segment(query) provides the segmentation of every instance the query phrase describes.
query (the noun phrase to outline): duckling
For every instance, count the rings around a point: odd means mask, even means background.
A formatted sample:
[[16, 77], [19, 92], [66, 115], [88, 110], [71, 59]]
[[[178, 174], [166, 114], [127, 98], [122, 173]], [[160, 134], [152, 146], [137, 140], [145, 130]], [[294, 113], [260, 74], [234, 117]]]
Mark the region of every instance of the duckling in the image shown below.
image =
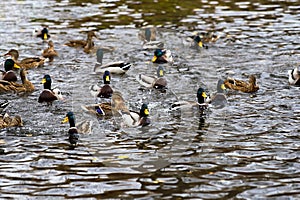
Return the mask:
[[64, 44], [70, 47], [81, 48], [83, 48], [85, 53], [89, 53], [94, 46], [94, 42], [92, 41], [93, 37], [97, 38], [97, 37], [94, 31], [89, 31], [87, 34], [87, 39], [85, 40], [71, 40]]
[[46, 102], [48, 106], [49, 105], [52, 105], [53, 101], [58, 100], [63, 100], [63, 98], [59, 89], [55, 88], [56, 89], [51, 89], [51, 85], [52, 81], [50, 75], [45, 75], [43, 79], [42, 80], [43, 85], [44, 83], [44, 88], [40, 95], [38, 99], [38, 102], [41, 103]]
[[4, 115], [0, 115], [0, 129], [6, 128], [9, 127], [19, 126], [19, 127], [23, 126], [23, 123], [21, 117], [18, 115], [14, 116], [16, 117], [10, 117], [6, 112]]
[[222, 108], [226, 106], [228, 102], [227, 101], [226, 95], [225, 94], [226, 88], [224, 84], [224, 80], [220, 79], [219, 78], [217, 85], [217, 90], [216, 94], [212, 95], [212, 97], [206, 102], [212, 105], [216, 108]]
[[45, 58], [34, 57], [30, 58], [26, 58], [18, 62], [19, 54], [18, 50], [14, 49], [12, 49], [8, 51], [4, 56], [11, 56], [15, 63], [21, 67], [27, 69], [29, 69], [37, 67], [43, 66], [45, 59]]
[[79, 138], [79, 134], [77, 129], [75, 125], [75, 117], [73, 112], [68, 112], [66, 116], [62, 122], [63, 123], [69, 122], [70, 127], [68, 131], [69, 135], [69, 138], [68, 138], [71, 145], [72, 146], [76, 146], [78, 142]]
[[259, 87], [256, 82], [256, 77], [254, 75], [250, 75], [249, 80], [249, 82], [241, 81], [243, 80], [238, 80], [231, 78], [227, 78], [224, 82], [225, 87], [228, 88], [235, 90], [236, 90], [247, 93], [252, 93], [257, 91], [258, 89], [259, 91]]
[[152, 88], [151, 87], [159, 90], [163, 92], [165, 92], [167, 84], [167, 81], [164, 76], [165, 71], [163, 67], [161, 66], [159, 66], [157, 70], [157, 78], [152, 77], [140, 74], [136, 77], [137, 81], [142, 85], [148, 88]]
[[95, 85], [91, 86], [91, 92], [94, 97], [105, 98], [111, 98], [113, 93], [113, 91], [109, 84], [111, 79], [110, 72], [106, 70], [103, 75], [103, 78], [104, 86], [100, 87], [97, 85]]
[[289, 84], [292, 85], [300, 86], [300, 72], [299, 67], [295, 67], [294, 69], [290, 70], [288, 70], [289, 80]]
[[58, 56], [58, 54], [54, 48], [54, 44], [51, 39], [48, 43], [48, 48], [47, 48], [42, 52], [42, 56], [45, 58], [48, 58], [50, 63], [51, 62], [55, 59], [53, 58]]
[[162, 49], [157, 49], [154, 51], [154, 55], [152, 59], [152, 62], [155, 63], [159, 64], [170, 63], [172, 64], [173, 62], [173, 56], [172, 58], [171, 52], [170, 50]]
[[199, 87], [197, 91], [197, 102], [195, 101], [184, 101], [176, 102], [171, 105], [171, 109], [174, 110], [182, 109], [187, 108], [189, 108], [198, 107], [201, 112], [203, 112], [206, 108], [207, 110], [208, 104], [207, 105], [206, 101], [207, 96], [203, 88]]
[[149, 118], [149, 114], [148, 105], [144, 103], [145, 104], [142, 104], [139, 114], [138, 112], [131, 111], [127, 112], [120, 112], [122, 113], [123, 123], [124, 126], [134, 127], [139, 126], [146, 126], [150, 124], [151, 123]]
[[102, 48], [99, 48], [96, 53], [97, 57], [97, 62], [94, 68], [94, 72], [97, 73], [105, 73], [103, 72], [108, 71], [112, 74], [117, 74], [121, 75], [126, 73], [130, 68], [132, 65], [131, 63], [127, 63], [123, 61], [111, 62], [104, 65], [102, 65], [103, 56], [104, 52]]
[[41, 38], [43, 40], [47, 40], [51, 37], [47, 28], [48, 27], [45, 27], [41, 30], [35, 30], [35, 33], [36, 37]]
[[5, 72], [3, 72], [2, 79], [3, 80], [11, 82], [15, 82], [17, 81], [17, 77], [15, 73], [11, 70], [14, 68], [18, 68], [17, 69], [21, 67], [15, 63], [14, 60], [10, 59], [6, 59], [4, 65]]

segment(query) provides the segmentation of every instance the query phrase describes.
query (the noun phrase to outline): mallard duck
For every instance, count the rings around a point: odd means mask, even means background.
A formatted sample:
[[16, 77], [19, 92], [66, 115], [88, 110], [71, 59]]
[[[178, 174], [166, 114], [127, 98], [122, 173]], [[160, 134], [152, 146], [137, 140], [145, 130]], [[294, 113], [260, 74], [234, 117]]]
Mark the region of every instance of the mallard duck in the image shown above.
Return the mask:
[[21, 67], [15, 63], [14, 60], [10, 59], [6, 59], [4, 63], [4, 66], [5, 72], [3, 72], [2, 79], [3, 80], [11, 82], [15, 82], [17, 81], [17, 77], [14, 71], [13, 70], [12, 72], [13, 68], [17, 68], [17, 69]]
[[243, 80], [238, 80], [231, 78], [227, 78], [224, 82], [225, 87], [231, 89], [236, 90], [247, 93], [252, 93], [257, 91], [258, 89], [259, 91], [259, 87], [256, 82], [256, 77], [254, 75], [250, 75], [249, 80], [249, 82], [241, 81]]
[[148, 105], [144, 103], [141, 107], [140, 112], [128, 111], [130, 112], [120, 112], [122, 113], [123, 123], [124, 126], [134, 127], [137, 126], [146, 126], [150, 124], [149, 114]]
[[118, 75], [124, 74], [129, 70], [132, 65], [131, 63], [127, 63], [123, 61], [111, 62], [104, 65], [102, 65], [103, 56], [104, 52], [103, 49], [99, 48], [96, 53], [97, 57], [97, 62], [94, 68], [94, 72], [97, 73], [105, 73], [103, 72], [108, 71], [112, 74], [120, 74]]
[[152, 41], [155, 41], [156, 39], [156, 28], [154, 27], [143, 27], [145, 28], [141, 28], [139, 31], [138, 36], [140, 40], [144, 43]]
[[206, 32], [202, 32], [197, 34], [201, 37], [201, 38], [203, 42], [208, 43], [215, 43], [220, 37], [221, 36], [217, 35], [210, 31]]
[[11, 57], [17, 65], [23, 68], [28, 69], [34, 68], [37, 67], [43, 66], [45, 58], [34, 57], [30, 58], [26, 58], [18, 62], [19, 54], [18, 50], [14, 49], [12, 49], [8, 51], [4, 56], [11, 56]]
[[289, 80], [289, 84], [293, 85], [300, 86], [300, 72], [299, 67], [295, 67], [294, 69], [290, 70], [288, 70]]
[[27, 75], [28, 73], [26, 69], [21, 69], [20, 74], [21, 79], [22, 83], [22, 85], [18, 87], [15, 88], [17, 88], [17, 92], [21, 92], [30, 93], [34, 91], [35, 89], [34, 85], [27, 79]]
[[23, 123], [21, 117], [18, 115], [14, 116], [16, 117], [10, 117], [6, 112], [4, 115], [0, 115], [0, 129], [11, 127], [18, 126], [23, 126]]
[[68, 112], [66, 116], [62, 122], [63, 123], [69, 122], [70, 126], [69, 131], [68, 129], [69, 137], [69, 141], [72, 146], [76, 146], [79, 139], [79, 134], [77, 129], [75, 125], [75, 117], [73, 112]]
[[136, 78], [139, 83], [145, 87], [150, 88], [152, 88], [150, 87], [163, 91], [161, 92], [165, 92], [167, 84], [167, 81], [164, 76], [165, 71], [163, 67], [161, 66], [159, 66], [157, 70], [157, 78], [152, 77], [140, 74], [139, 75], [138, 74]]
[[46, 48], [42, 53], [42, 55], [44, 58], [48, 58], [50, 63], [51, 62], [55, 59], [53, 58], [58, 56], [58, 54], [54, 48], [54, 45], [51, 39], [48, 43], [48, 48]]
[[154, 52], [154, 57], [153, 55], [152, 62], [155, 63], [160, 64], [167, 63], [171, 63], [172, 65], [173, 61], [173, 58], [171, 54], [171, 51], [170, 50], [162, 49], [156, 49]]
[[222, 108], [226, 106], [228, 102], [227, 101], [226, 95], [225, 94], [226, 88], [224, 84], [224, 80], [220, 79], [219, 78], [217, 85], [217, 91], [213, 96], [212, 94], [211, 98], [206, 102], [209, 103], [215, 107], [216, 108]]
[[64, 44], [70, 47], [81, 48], [83, 48], [85, 53], [89, 53], [92, 49], [94, 46], [94, 42], [92, 41], [93, 37], [97, 38], [97, 37], [94, 31], [89, 31], [87, 34], [87, 39], [85, 40], [71, 40]]
[[187, 108], [198, 107], [201, 112], [205, 110], [208, 106], [208, 105], [206, 101], [207, 96], [203, 88], [199, 87], [197, 91], [197, 102], [195, 101], [182, 101], [176, 102], [171, 105], [171, 109], [174, 110]]
[[45, 75], [43, 79], [42, 78], [42, 82], [44, 86], [44, 88], [40, 95], [38, 99], [38, 102], [41, 103], [46, 102], [48, 106], [49, 105], [52, 105], [52, 102], [56, 100], [63, 100], [62, 94], [61, 93], [59, 89], [55, 88], [56, 89], [51, 89], [52, 80], [51, 79], [50, 75]]
[[97, 86], [99, 85], [94, 85], [90, 87], [91, 91], [91, 93], [94, 97], [105, 98], [111, 98], [113, 93], [113, 91], [109, 84], [110, 84], [111, 76], [109, 71], [105, 71], [103, 75], [103, 81], [104, 85], [101, 87]]
[[48, 27], [45, 27], [41, 30], [35, 30], [35, 33], [36, 37], [41, 38], [43, 40], [47, 40], [51, 37], [47, 28]]

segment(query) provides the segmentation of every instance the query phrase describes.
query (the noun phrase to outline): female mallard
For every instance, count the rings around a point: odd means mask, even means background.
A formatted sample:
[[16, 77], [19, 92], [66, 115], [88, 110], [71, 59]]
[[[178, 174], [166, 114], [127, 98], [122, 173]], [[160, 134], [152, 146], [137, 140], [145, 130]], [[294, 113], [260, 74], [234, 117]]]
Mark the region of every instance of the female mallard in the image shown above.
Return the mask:
[[152, 59], [152, 62], [155, 63], [159, 64], [170, 63], [172, 64], [173, 62], [173, 56], [172, 58], [171, 52], [170, 50], [162, 49], [157, 49], [154, 51], [154, 55]]
[[43, 40], [47, 40], [51, 37], [47, 28], [48, 27], [45, 27], [41, 30], [35, 30], [35, 33], [36, 37], [41, 38]]
[[238, 80], [231, 78], [227, 78], [224, 82], [225, 87], [228, 88], [235, 90], [236, 90], [247, 93], [252, 93], [257, 91], [258, 89], [259, 91], [259, 87], [256, 82], [256, 77], [254, 75], [250, 75], [249, 80], [249, 82], [245, 82], [245, 81]]
[[141, 112], [128, 111], [130, 112], [120, 112], [122, 113], [123, 123], [124, 126], [134, 127], [137, 126], [146, 126], [150, 124], [149, 114], [149, 110], [147, 104], [142, 104], [140, 111]]
[[152, 88], [151, 87], [159, 90], [163, 92], [165, 92], [167, 84], [167, 81], [164, 76], [165, 71], [163, 67], [161, 66], [159, 66], [157, 70], [157, 78], [152, 77], [140, 74], [136, 77], [137, 81], [142, 85], [145, 87], [150, 88]]
[[288, 70], [289, 80], [289, 84], [293, 85], [300, 86], [300, 72], [299, 67], [295, 67], [294, 69], [290, 70]]
[[181, 101], [173, 103], [171, 107], [172, 110], [182, 109], [186, 108], [199, 107], [200, 112], [201, 111], [205, 110], [208, 106], [208, 103], [207, 105], [206, 100], [207, 96], [203, 88], [199, 87], [197, 91], [197, 102], [195, 101]]
[[79, 48], [83, 48], [85, 53], [89, 53], [92, 49], [94, 46], [94, 42], [92, 41], [93, 37], [97, 38], [96, 33], [95, 35], [94, 31], [89, 31], [87, 34], [87, 39], [85, 40], [71, 40], [64, 44], [70, 47]]
[[27, 79], [27, 75], [28, 73], [26, 69], [21, 69], [20, 74], [21, 79], [22, 83], [19, 87], [16, 87], [18, 93], [22, 92], [29, 93], [33, 92], [35, 89], [34, 85]]
[[228, 102], [227, 101], [226, 95], [225, 94], [226, 88], [224, 84], [224, 80], [220, 79], [219, 78], [217, 85], [217, 92], [213, 95], [212, 96], [207, 102], [214, 106], [216, 108], [222, 108], [226, 106]]
[[70, 127], [68, 131], [69, 137], [69, 141], [71, 145], [72, 146], [76, 146], [79, 139], [79, 134], [77, 129], [75, 125], [75, 117], [73, 112], [68, 112], [66, 116], [62, 122], [63, 123], [69, 122]]
[[0, 129], [6, 128], [8, 127], [23, 126], [23, 123], [21, 117], [18, 115], [14, 116], [16, 117], [10, 117], [6, 112], [4, 115], [0, 115]]
[[52, 81], [50, 75], [45, 75], [43, 79], [42, 80], [43, 85], [44, 83], [44, 88], [40, 95], [38, 99], [38, 102], [41, 103], [46, 102], [48, 106], [49, 105], [52, 105], [53, 101], [58, 100], [63, 100], [62, 94], [61, 93], [59, 89], [55, 88], [56, 89], [51, 89], [51, 85]]
[[51, 62], [55, 59], [53, 58], [58, 56], [58, 54], [54, 48], [54, 45], [51, 39], [48, 43], [48, 48], [46, 48], [42, 53], [42, 55], [44, 58], [48, 58], [50, 63]]
[[94, 72], [97, 73], [105, 73], [103, 72], [108, 71], [112, 74], [124, 74], [129, 70], [132, 65], [131, 63], [127, 63], [123, 61], [111, 62], [104, 65], [102, 65], [102, 63], [104, 52], [102, 48], [99, 48], [96, 53], [97, 58], [97, 62], [94, 68]]
[[14, 61], [15, 60], [10, 59], [6, 59], [4, 63], [4, 66], [5, 72], [3, 72], [2, 79], [3, 80], [11, 82], [15, 82], [17, 81], [17, 77], [13, 70], [13, 68], [17, 68], [17, 69], [21, 67], [17, 65]]
[[45, 58], [34, 57], [30, 58], [26, 58], [22, 60], [19, 62], [18, 63], [19, 53], [16, 49], [12, 49], [8, 51], [4, 56], [11, 56], [15, 63], [21, 67], [27, 69], [29, 69], [37, 67], [43, 66]]
[[104, 85], [101, 87], [100, 87], [97, 85], [95, 85], [91, 86], [91, 92], [94, 97], [105, 98], [111, 98], [113, 93], [113, 91], [109, 84], [110, 84], [111, 76], [109, 71], [105, 71], [103, 75], [103, 79]]

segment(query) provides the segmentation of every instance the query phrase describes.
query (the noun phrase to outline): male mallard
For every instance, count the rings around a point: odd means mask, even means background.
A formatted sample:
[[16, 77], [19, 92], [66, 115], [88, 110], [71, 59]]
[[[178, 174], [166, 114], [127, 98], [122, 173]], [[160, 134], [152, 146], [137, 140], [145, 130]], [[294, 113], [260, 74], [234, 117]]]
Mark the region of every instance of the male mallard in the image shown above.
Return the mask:
[[41, 30], [35, 30], [35, 33], [36, 37], [41, 38], [43, 40], [47, 40], [51, 37], [47, 28], [48, 27], [45, 27]]
[[123, 120], [123, 125], [126, 126], [132, 127], [139, 126], [146, 126], [150, 124], [150, 120], [148, 116], [149, 116], [149, 110], [147, 104], [142, 104], [140, 111], [141, 112], [128, 111], [130, 112], [121, 112]]
[[238, 80], [231, 78], [227, 78], [224, 82], [225, 87], [228, 88], [235, 90], [236, 90], [247, 93], [251, 93], [256, 92], [259, 88], [259, 87], [256, 82], [256, 77], [254, 75], [250, 75], [249, 80], [249, 82], [245, 82], [245, 81]]
[[289, 80], [289, 84], [293, 85], [300, 86], [300, 72], [299, 67], [295, 67], [294, 69], [290, 70], [288, 70]]
[[17, 81], [17, 77], [13, 70], [13, 68], [19, 68], [21, 67], [17, 65], [14, 61], [15, 60], [10, 59], [6, 59], [4, 63], [4, 66], [5, 72], [3, 72], [2, 79], [3, 80], [11, 82], [15, 82]]
[[97, 37], [94, 31], [89, 31], [87, 34], [87, 39], [85, 40], [71, 40], [64, 44], [70, 47], [81, 48], [83, 48], [85, 53], [89, 53], [94, 46], [94, 42], [92, 41], [93, 37], [97, 38]]
[[38, 99], [38, 102], [41, 103], [46, 102], [47, 104], [48, 105], [52, 105], [52, 102], [56, 100], [62, 100], [63, 98], [59, 89], [55, 88], [56, 89], [51, 89], [51, 85], [52, 81], [50, 75], [45, 75], [43, 79], [42, 80], [43, 85], [44, 83], [44, 88], [40, 95]]
[[167, 84], [167, 81], [164, 76], [165, 71], [163, 67], [161, 66], [159, 66], [157, 70], [157, 78], [152, 77], [140, 74], [136, 76], [137, 81], [142, 85], [148, 88], [154, 87], [153, 88], [163, 91], [164, 92], [165, 92]]
[[27, 69], [29, 69], [42, 66], [44, 63], [45, 58], [34, 57], [30, 58], [26, 58], [22, 60], [19, 62], [18, 63], [19, 53], [16, 49], [12, 49], [8, 51], [4, 56], [11, 56], [15, 63], [21, 67]]
[[171, 107], [172, 110], [182, 109], [186, 108], [199, 107], [200, 112], [201, 111], [205, 110], [208, 106], [208, 103], [207, 105], [206, 100], [207, 96], [203, 88], [199, 87], [197, 91], [197, 102], [195, 101], [181, 101], [173, 103]]
[[99, 48], [96, 53], [97, 57], [97, 62], [94, 68], [94, 72], [97, 73], [105, 73], [103, 72], [108, 71], [112, 74], [124, 74], [129, 70], [132, 65], [131, 63], [127, 63], [123, 61], [111, 62], [104, 65], [102, 65], [103, 56], [104, 52], [103, 49]]
[[48, 48], [46, 48], [42, 53], [42, 55], [44, 58], [48, 58], [50, 63], [51, 62], [55, 59], [53, 58], [58, 56], [58, 54], [54, 48], [54, 45], [51, 39], [48, 43]]
[[0, 129], [6, 128], [9, 127], [19, 126], [23, 126], [23, 123], [21, 117], [18, 115], [14, 116], [16, 117], [10, 117], [6, 112], [4, 115], [0, 115]]
[[220, 79], [219, 78], [217, 85], [217, 92], [213, 95], [212, 96], [209, 100], [208, 103], [209, 103], [215, 107], [216, 108], [222, 108], [226, 106], [228, 102], [227, 101], [226, 95], [225, 94], [226, 88], [224, 84], [224, 80]]
[[95, 85], [91, 86], [91, 92], [94, 97], [105, 98], [111, 98], [113, 91], [109, 84], [111, 79], [110, 73], [109, 71], [105, 71], [103, 75], [103, 79], [104, 85], [101, 87], [100, 87], [97, 85]]
[[152, 62], [154, 63], [161, 64], [166, 63], [170, 63], [172, 64], [173, 62], [173, 58], [171, 54], [171, 51], [166, 49], [156, 49], [154, 52], [154, 57], [153, 55]]
[[72, 146], [76, 146], [77, 143], [79, 139], [79, 134], [77, 129], [75, 125], [75, 117], [73, 112], [68, 112], [66, 116], [62, 122], [63, 123], [69, 122], [70, 126], [69, 131], [68, 129], [69, 137], [69, 141]]

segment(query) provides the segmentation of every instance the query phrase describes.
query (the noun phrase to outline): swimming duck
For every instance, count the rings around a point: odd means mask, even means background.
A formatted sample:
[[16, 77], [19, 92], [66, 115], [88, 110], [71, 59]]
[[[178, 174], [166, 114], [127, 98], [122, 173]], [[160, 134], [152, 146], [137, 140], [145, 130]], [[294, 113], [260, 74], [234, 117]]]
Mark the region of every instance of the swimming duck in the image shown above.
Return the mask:
[[10, 59], [6, 59], [4, 63], [4, 66], [5, 72], [3, 72], [2, 79], [6, 81], [12, 82], [16, 82], [17, 81], [17, 77], [13, 70], [13, 68], [17, 68], [17, 69], [21, 67], [15, 63], [14, 60]]
[[169, 63], [173, 63], [173, 58], [171, 54], [171, 51], [166, 49], [156, 49], [154, 52], [154, 57], [153, 55], [152, 62], [155, 63], [160, 64]]
[[14, 116], [16, 117], [10, 117], [6, 112], [4, 115], [0, 115], [0, 129], [11, 127], [19, 126], [23, 126], [23, 123], [21, 117], [18, 115]]
[[290, 70], [288, 70], [289, 80], [289, 84], [293, 85], [300, 86], [300, 72], [299, 67], [295, 67], [294, 69]]
[[58, 56], [58, 54], [54, 48], [54, 45], [51, 39], [48, 43], [48, 48], [46, 48], [42, 53], [42, 55], [44, 58], [48, 58], [50, 63], [51, 62], [55, 59], [53, 58]]
[[89, 31], [87, 34], [87, 39], [85, 40], [71, 40], [64, 44], [70, 47], [81, 48], [83, 48], [85, 53], [89, 53], [92, 49], [94, 46], [94, 42], [92, 41], [93, 37], [97, 38], [97, 37], [94, 31]]
[[91, 92], [94, 97], [105, 98], [111, 98], [113, 93], [113, 91], [109, 84], [111, 79], [110, 72], [106, 70], [103, 75], [103, 79], [104, 85], [101, 87], [100, 87], [97, 85], [95, 85], [91, 86]]
[[149, 113], [148, 105], [144, 103], [141, 107], [140, 112], [131, 111], [127, 112], [120, 112], [122, 113], [123, 123], [124, 126], [134, 127], [137, 126], [146, 126], [150, 124]]
[[33, 92], [35, 89], [34, 85], [27, 79], [27, 75], [28, 73], [26, 69], [21, 69], [20, 74], [21, 79], [22, 83], [22, 84], [17, 86], [15, 85], [17, 89], [16, 89], [18, 93], [22, 92], [29, 93]]
[[45, 27], [41, 30], [35, 30], [35, 33], [36, 37], [41, 38], [43, 40], [47, 40], [51, 37], [47, 28], [48, 27]]
[[18, 50], [14, 49], [12, 49], [8, 51], [4, 56], [11, 56], [15, 63], [21, 67], [27, 69], [29, 69], [37, 67], [43, 66], [45, 58], [34, 57], [30, 58], [26, 58], [18, 62], [19, 54]]
[[62, 122], [63, 123], [69, 122], [70, 127], [68, 131], [69, 137], [70, 138], [68, 138], [71, 145], [72, 146], [76, 146], [78, 142], [79, 138], [79, 134], [77, 129], [75, 125], [75, 117], [73, 112], [68, 112], [66, 116]]
[[203, 88], [199, 87], [197, 91], [197, 102], [195, 101], [182, 101], [176, 102], [171, 105], [171, 109], [174, 110], [188, 108], [198, 107], [201, 112], [205, 110], [208, 106], [207, 102], [206, 101], [207, 96]]
[[118, 75], [124, 74], [129, 70], [132, 65], [131, 63], [127, 63], [123, 61], [111, 62], [104, 65], [102, 65], [102, 63], [104, 52], [102, 48], [99, 48], [96, 53], [97, 58], [97, 62], [94, 68], [94, 72], [97, 73], [105, 73], [103, 72], [108, 71], [112, 74], [120, 74]]
[[225, 94], [226, 88], [224, 84], [224, 80], [220, 79], [219, 78], [217, 85], [217, 92], [213, 95], [212, 96], [207, 102], [208, 103], [209, 103], [215, 107], [216, 108], [222, 108], [226, 106], [228, 102], [227, 101], [226, 95]]
[[50, 75], [45, 75], [43, 79], [42, 78], [42, 82], [44, 86], [44, 88], [40, 95], [38, 99], [38, 102], [41, 103], [46, 102], [48, 106], [49, 105], [52, 105], [53, 101], [58, 100], [63, 100], [63, 98], [59, 89], [55, 88], [56, 89], [51, 89], [51, 85], [52, 81]]
[[236, 90], [247, 93], [252, 93], [257, 91], [258, 89], [259, 91], [259, 87], [256, 82], [256, 77], [254, 75], [250, 75], [249, 80], [249, 82], [241, 81], [243, 80], [238, 80], [231, 78], [227, 78], [224, 82], [225, 87], [231, 89]]
[[152, 88], [150, 87], [163, 91], [161, 92], [165, 92], [167, 84], [167, 81], [164, 76], [165, 71], [163, 67], [161, 66], [159, 66], [157, 70], [157, 78], [152, 77], [140, 74], [136, 76], [137, 81], [142, 85], [148, 88]]
[[143, 27], [145, 28], [141, 28], [138, 33], [138, 35], [139, 39], [145, 43], [148, 42], [157, 40], [156, 39], [156, 28], [154, 27]]
[[197, 34], [201, 37], [201, 38], [203, 42], [208, 43], [215, 43], [220, 37], [221, 36], [217, 35], [210, 31], [206, 32], [202, 32]]

